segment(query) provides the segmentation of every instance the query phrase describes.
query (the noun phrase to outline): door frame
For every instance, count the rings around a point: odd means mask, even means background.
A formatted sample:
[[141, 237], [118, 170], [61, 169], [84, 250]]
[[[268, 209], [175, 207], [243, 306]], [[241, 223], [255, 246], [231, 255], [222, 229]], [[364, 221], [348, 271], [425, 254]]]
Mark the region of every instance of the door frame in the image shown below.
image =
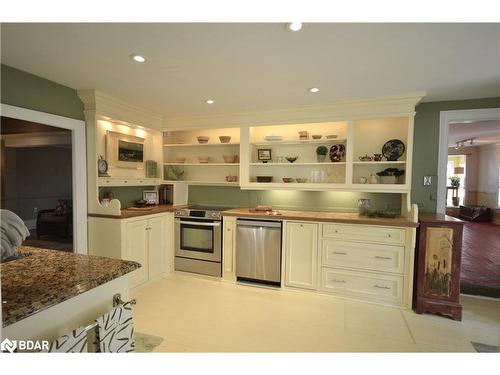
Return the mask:
[[446, 209], [446, 178], [448, 147], [448, 140], [449, 126], [451, 122], [471, 122], [493, 120], [500, 120], [500, 108], [487, 108], [483, 109], [456, 110], [448, 111], [440, 111], [439, 134], [438, 170], [437, 187], [437, 195], [436, 212], [444, 214]]
[[73, 210], [73, 248], [75, 253], [87, 254], [87, 185], [86, 162], [86, 130], [84, 121], [69, 118], [5, 104], [1, 103], [1, 116], [39, 123], [55, 127], [66, 129], [71, 131], [72, 148], [72, 188]]

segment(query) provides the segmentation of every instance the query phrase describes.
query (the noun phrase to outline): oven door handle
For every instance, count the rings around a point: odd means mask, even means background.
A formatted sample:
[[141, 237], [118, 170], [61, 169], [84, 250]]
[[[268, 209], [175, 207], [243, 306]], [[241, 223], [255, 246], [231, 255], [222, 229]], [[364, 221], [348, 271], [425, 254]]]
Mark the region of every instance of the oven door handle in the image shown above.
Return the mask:
[[220, 226], [220, 222], [207, 223], [201, 222], [189, 221], [177, 220], [175, 221], [181, 224], [187, 224], [200, 226], [213, 227], [218, 227]]

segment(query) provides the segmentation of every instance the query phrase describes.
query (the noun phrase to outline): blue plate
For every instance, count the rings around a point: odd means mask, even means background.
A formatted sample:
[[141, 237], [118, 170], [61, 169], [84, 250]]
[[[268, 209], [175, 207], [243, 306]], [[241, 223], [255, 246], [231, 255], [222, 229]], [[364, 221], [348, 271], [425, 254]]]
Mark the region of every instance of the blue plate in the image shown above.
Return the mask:
[[404, 143], [400, 140], [396, 139], [393, 139], [388, 141], [383, 145], [382, 150], [382, 155], [389, 161], [396, 161], [403, 155], [405, 151], [405, 147]]

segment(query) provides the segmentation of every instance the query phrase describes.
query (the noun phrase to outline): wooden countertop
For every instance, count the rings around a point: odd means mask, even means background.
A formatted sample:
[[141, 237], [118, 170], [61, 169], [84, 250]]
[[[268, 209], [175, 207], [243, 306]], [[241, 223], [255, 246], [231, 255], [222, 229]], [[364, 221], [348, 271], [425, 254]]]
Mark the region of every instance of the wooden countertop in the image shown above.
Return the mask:
[[24, 257], [0, 264], [2, 308], [2, 323], [3, 327], [19, 321], [62, 302], [99, 286], [133, 271], [142, 266], [136, 262], [96, 256], [91, 256], [55, 250], [50, 250], [23, 246], [18, 248], [18, 253]]
[[154, 206], [146, 207], [143, 209], [121, 209], [121, 215], [117, 216], [113, 215], [108, 215], [89, 213], [88, 216], [93, 217], [111, 218], [120, 219], [126, 219], [130, 218], [156, 214], [167, 212], [174, 212], [176, 209], [186, 207], [182, 205], [156, 205]]
[[278, 210], [279, 215], [266, 214], [265, 212], [258, 212], [251, 210], [248, 208], [238, 208], [224, 211], [222, 214], [225, 216], [231, 216], [253, 218], [262, 218], [284, 220], [299, 220], [310, 221], [331, 222], [355, 224], [362, 224], [388, 226], [407, 227], [418, 227], [418, 223], [413, 222], [405, 217], [399, 216], [395, 218], [386, 218], [361, 216], [357, 213], [325, 212], [327, 211], [302, 211]]
[[423, 222], [444, 223], [449, 223], [464, 224], [464, 221], [460, 219], [444, 214], [432, 213], [422, 213], [424, 214], [419, 214], [419, 221]]

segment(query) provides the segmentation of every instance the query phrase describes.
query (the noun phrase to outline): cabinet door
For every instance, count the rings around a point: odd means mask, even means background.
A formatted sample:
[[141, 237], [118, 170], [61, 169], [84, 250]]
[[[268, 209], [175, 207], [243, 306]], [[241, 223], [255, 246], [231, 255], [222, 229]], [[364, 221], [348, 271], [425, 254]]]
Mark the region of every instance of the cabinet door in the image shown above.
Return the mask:
[[128, 222], [125, 224], [126, 236], [126, 245], [125, 259], [135, 261], [141, 264], [141, 267], [130, 274], [130, 284], [131, 288], [148, 281], [148, 241], [147, 237], [148, 231], [147, 229], [148, 225], [148, 220], [139, 220], [137, 221]]
[[289, 286], [310, 289], [316, 289], [317, 285], [318, 229], [318, 224], [312, 223], [288, 222], [286, 225], [286, 242], [285, 246], [286, 256], [285, 285]]
[[235, 280], [234, 260], [235, 248], [235, 237], [236, 223], [235, 218], [231, 217], [225, 217], [223, 221], [223, 278], [230, 280]]
[[166, 216], [153, 218], [148, 220], [148, 238], [149, 270], [149, 279], [156, 278], [166, 273], [167, 267], [167, 220]]

